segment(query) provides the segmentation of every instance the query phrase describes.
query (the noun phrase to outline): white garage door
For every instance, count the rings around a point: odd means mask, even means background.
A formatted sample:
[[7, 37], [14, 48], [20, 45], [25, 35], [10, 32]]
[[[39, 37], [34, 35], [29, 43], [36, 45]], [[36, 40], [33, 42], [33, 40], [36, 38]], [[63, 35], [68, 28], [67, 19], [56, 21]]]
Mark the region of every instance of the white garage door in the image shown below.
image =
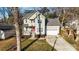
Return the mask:
[[59, 26], [51, 26], [53, 27], [48, 27], [47, 30], [47, 35], [58, 35], [59, 33]]
[[47, 35], [58, 35], [59, 31], [47, 31]]

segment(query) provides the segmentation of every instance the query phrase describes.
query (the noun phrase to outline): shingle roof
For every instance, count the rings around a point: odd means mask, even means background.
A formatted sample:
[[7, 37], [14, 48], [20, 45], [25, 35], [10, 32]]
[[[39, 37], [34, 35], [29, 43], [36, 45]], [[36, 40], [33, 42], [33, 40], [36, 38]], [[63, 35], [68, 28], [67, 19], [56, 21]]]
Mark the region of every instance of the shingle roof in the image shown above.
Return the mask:
[[0, 30], [6, 31], [9, 30], [14, 29], [14, 26], [12, 25], [4, 24], [0, 24]]
[[36, 11], [32, 12], [30, 12], [25, 14], [23, 18], [24, 19], [30, 18], [32, 15], [36, 13]]
[[47, 26], [60, 26], [60, 23], [58, 18], [53, 18], [55, 19], [48, 19]]

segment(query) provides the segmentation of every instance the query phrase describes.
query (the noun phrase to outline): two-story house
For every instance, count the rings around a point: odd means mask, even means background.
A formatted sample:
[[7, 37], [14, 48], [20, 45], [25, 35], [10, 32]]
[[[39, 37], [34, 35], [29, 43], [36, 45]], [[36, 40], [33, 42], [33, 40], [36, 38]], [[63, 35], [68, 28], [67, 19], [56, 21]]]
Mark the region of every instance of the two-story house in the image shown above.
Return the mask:
[[32, 34], [39, 35], [45, 35], [45, 16], [44, 16], [40, 13], [35, 11], [33, 12], [28, 13], [22, 18], [23, 22], [23, 26], [22, 31], [23, 29], [22, 34], [25, 35], [30, 35], [31, 37]]

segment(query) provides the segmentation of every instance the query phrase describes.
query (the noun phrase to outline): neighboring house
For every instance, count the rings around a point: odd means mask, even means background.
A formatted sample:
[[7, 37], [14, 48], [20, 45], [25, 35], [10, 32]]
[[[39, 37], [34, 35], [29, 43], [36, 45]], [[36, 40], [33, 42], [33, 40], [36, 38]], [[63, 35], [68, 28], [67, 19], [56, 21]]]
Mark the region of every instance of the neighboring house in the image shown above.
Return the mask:
[[74, 19], [76, 20], [67, 20], [67, 23], [66, 21], [65, 26], [67, 26], [75, 30], [76, 30], [79, 23], [78, 19]]
[[15, 35], [14, 25], [13, 27], [13, 25], [1, 24], [0, 25], [0, 39], [5, 39]]
[[47, 28], [47, 35], [58, 35], [60, 30], [60, 25], [59, 18], [56, 18], [52, 19], [48, 19]]
[[44, 16], [40, 13], [35, 11], [33, 12], [26, 13], [26, 15], [22, 18], [23, 22], [22, 34], [25, 35], [32, 35], [32, 33], [35, 33], [35, 35], [45, 35], [45, 16]]
[[79, 34], [79, 20], [77, 19], [73, 20], [69, 20], [65, 23], [65, 27], [72, 28], [70, 29], [76, 30], [76, 34]]

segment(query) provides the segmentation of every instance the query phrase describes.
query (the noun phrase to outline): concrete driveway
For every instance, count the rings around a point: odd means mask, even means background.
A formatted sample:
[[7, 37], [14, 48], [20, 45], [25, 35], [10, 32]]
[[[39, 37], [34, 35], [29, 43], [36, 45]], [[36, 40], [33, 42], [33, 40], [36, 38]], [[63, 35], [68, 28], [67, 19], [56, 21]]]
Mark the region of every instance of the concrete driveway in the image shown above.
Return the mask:
[[47, 36], [46, 39], [47, 42], [58, 51], [77, 51], [73, 46], [60, 36]]

